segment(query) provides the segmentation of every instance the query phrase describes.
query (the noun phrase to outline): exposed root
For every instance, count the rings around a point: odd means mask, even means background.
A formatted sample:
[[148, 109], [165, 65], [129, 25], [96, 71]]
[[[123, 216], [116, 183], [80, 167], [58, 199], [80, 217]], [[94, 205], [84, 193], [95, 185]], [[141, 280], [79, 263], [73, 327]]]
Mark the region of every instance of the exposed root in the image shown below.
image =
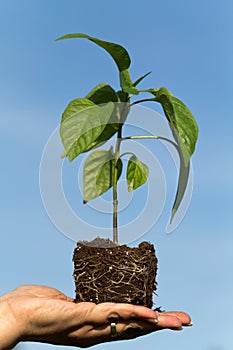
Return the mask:
[[89, 301], [97, 303], [106, 302], [111, 302], [130, 303], [138, 305], [143, 305], [151, 308], [153, 304], [152, 297], [156, 289], [156, 284], [155, 280], [157, 269], [157, 260], [155, 253], [154, 246], [147, 242], [143, 242], [136, 248], [130, 248], [125, 245], [108, 248], [99, 248], [81, 243], [78, 243], [74, 253], [74, 276], [76, 287], [76, 302]]

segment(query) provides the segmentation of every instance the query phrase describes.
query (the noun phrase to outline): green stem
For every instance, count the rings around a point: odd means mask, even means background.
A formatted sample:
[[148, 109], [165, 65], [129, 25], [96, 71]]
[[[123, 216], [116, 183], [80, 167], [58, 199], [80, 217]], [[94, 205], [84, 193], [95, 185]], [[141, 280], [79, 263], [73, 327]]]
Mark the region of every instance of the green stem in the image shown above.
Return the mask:
[[147, 99], [143, 99], [135, 101], [131, 103], [130, 107], [134, 105], [139, 104], [144, 102], [148, 102], [155, 101], [155, 98], [145, 98]]
[[[134, 156], [134, 153], [132, 152], [125, 152], [121, 154], [120, 157], [121, 158], [126, 155], [129, 155]], [[124, 140], [123, 138], [122, 140]]]
[[158, 139], [166, 141], [170, 143], [177, 149], [177, 147], [178, 147], [176, 143], [171, 140], [167, 138], [162, 136], [158, 136], [150, 135], [146, 136], [142, 135], [143, 136], [130, 136], [122, 138], [121, 141], [132, 139], [132, 140], [135, 139]]
[[120, 244], [118, 242], [118, 201], [117, 190], [118, 170], [118, 162], [119, 158], [120, 146], [122, 138], [122, 124], [119, 124], [118, 131], [117, 139], [116, 141], [115, 156], [115, 160], [113, 176], [113, 241], [116, 245]]

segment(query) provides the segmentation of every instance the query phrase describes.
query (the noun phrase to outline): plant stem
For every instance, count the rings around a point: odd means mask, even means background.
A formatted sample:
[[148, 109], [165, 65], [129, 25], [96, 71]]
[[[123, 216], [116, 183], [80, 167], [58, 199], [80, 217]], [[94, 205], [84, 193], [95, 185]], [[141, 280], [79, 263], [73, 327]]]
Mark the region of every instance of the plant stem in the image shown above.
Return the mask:
[[142, 135], [143, 136], [138, 135], [140, 136], [130, 136], [122, 138], [121, 141], [132, 139], [132, 140], [137, 139], [158, 139], [166, 141], [170, 143], [176, 148], [177, 148], [177, 144], [171, 140], [167, 138], [162, 136], [158, 136], [150, 135], [146, 136]]
[[123, 124], [120, 123], [118, 129], [118, 133], [116, 143], [115, 154], [115, 158], [113, 176], [113, 241], [116, 245], [120, 244], [118, 242], [118, 200], [117, 191], [118, 171], [118, 163], [119, 157], [120, 147], [122, 136], [122, 128]]
[[123, 125], [124, 124], [120, 123], [118, 129], [115, 151], [115, 157], [113, 173], [113, 241], [116, 245], [120, 244], [118, 242], [118, 196], [117, 192], [118, 170], [118, 162], [119, 158], [123, 156], [125, 154], [129, 154], [132, 152], [127, 152], [121, 155], [120, 154], [120, 149], [121, 141], [127, 140], [132, 139], [130, 140], [139, 139], [158, 139], [166, 141], [173, 145], [177, 150], [177, 144], [171, 140], [165, 137], [161, 136], [152, 135], [148, 135], [130, 136], [122, 138], [122, 129]]
[[143, 99], [132, 102], [130, 106], [131, 106], [145, 102], [148, 102], [155, 101], [155, 98], [146, 98], [144, 99]]

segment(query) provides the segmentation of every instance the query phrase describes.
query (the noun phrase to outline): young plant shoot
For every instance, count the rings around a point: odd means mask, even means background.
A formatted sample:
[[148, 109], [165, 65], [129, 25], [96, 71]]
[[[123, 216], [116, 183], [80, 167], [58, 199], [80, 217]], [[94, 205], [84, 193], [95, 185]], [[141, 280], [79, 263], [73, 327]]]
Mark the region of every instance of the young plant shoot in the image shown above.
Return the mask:
[[[166, 118], [173, 135], [175, 141], [166, 140], [173, 144], [179, 154], [180, 166], [177, 190], [171, 214], [171, 222], [178, 209], [184, 195], [188, 180], [190, 167], [190, 158], [194, 152], [198, 134], [198, 126], [192, 114], [186, 105], [164, 87], [143, 89], [138, 88], [139, 83], [151, 73], [145, 74], [132, 83], [129, 71], [131, 60], [129, 55], [125, 48], [120, 45], [95, 38], [85, 34], [66, 34], [56, 40], [73, 39], [86, 39], [94, 43], [111, 55], [117, 66], [119, 73], [120, 90], [116, 91], [108, 84], [100, 84], [95, 87], [84, 97], [74, 99], [68, 105], [63, 113], [60, 126], [60, 133], [64, 149], [63, 157], [67, 157], [71, 162], [82, 153], [89, 152], [84, 167], [84, 188], [83, 199], [85, 203], [101, 195], [111, 188], [113, 196], [113, 242], [118, 246], [118, 227], [117, 223], [118, 211], [118, 194], [117, 187], [122, 171], [122, 163], [121, 144], [124, 140], [149, 138], [154, 139], [165, 139], [159, 135], [147, 136], [136, 136], [122, 137], [122, 130], [132, 107], [147, 101], [161, 104]], [[138, 159], [136, 155], [132, 153], [127, 165], [127, 175], [128, 191], [132, 191], [145, 183], [149, 174], [148, 166]], [[115, 146], [108, 150], [98, 149], [101, 145], [115, 136]], [[148, 98], [139, 99], [140, 94], [148, 93]]]

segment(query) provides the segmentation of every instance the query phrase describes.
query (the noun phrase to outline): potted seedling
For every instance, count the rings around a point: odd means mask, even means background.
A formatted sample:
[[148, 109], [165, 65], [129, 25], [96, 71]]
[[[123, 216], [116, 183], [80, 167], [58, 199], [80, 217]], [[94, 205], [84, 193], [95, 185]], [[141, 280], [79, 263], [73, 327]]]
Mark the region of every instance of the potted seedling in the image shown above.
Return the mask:
[[[119, 70], [120, 90], [116, 91], [109, 85], [104, 83], [97, 85], [84, 97], [77, 98], [71, 101], [63, 112], [60, 127], [60, 134], [64, 149], [63, 157], [67, 157], [71, 162], [82, 153], [88, 153], [84, 166], [83, 181], [83, 202], [86, 203], [112, 189], [113, 217], [113, 240], [97, 238], [90, 242], [78, 242], [73, 254], [74, 266], [74, 276], [76, 287], [76, 302], [89, 301], [97, 303], [106, 302], [115, 302], [130, 303], [152, 307], [153, 303], [152, 297], [156, 289], [156, 283], [157, 261], [154, 246], [147, 242], [143, 242], [134, 248], [118, 244], [118, 182], [122, 174], [123, 161], [122, 163], [121, 145], [126, 139], [147, 138], [156, 139], [158, 135], [123, 136], [123, 129], [130, 111], [135, 105], [149, 101], [161, 104], [166, 119], [173, 135], [174, 141], [170, 141], [178, 152], [180, 164], [177, 190], [171, 214], [171, 222], [182, 201], [188, 181], [190, 166], [190, 158], [194, 151], [198, 133], [198, 127], [192, 114], [185, 104], [171, 94], [165, 87], [138, 90], [138, 85], [149, 73], [142, 76], [132, 83], [129, 70], [131, 60], [125, 48], [120, 45], [102, 40], [83, 34], [66, 34], [56, 40], [76, 38], [87, 39], [105, 50], [111, 55]], [[136, 155], [131, 153], [127, 164], [126, 175], [128, 187], [128, 191], [134, 191], [146, 182], [149, 174], [149, 165], [144, 164]], [[103, 149], [104, 144], [110, 139], [114, 139], [115, 145], [107, 149]], [[143, 92], [143, 99], [137, 97]], [[148, 98], [144, 97], [147, 92]]]

